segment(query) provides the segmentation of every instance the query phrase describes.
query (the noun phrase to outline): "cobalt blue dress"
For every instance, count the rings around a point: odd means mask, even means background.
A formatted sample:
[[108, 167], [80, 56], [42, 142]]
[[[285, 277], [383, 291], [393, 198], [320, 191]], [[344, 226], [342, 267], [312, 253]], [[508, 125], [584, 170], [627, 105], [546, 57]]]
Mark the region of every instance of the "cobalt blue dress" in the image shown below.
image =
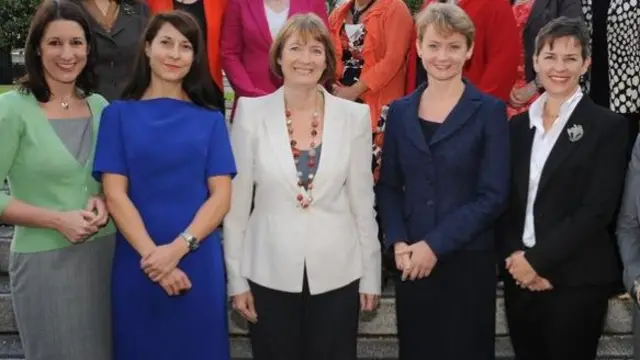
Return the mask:
[[[169, 244], [191, 223], [196, 213], [209, 196], [207, 178], [215, 176], [234, 176], [236, 170], [225, 122], [220, 112], [206, 109], [188, 102], [165, 98], [137, 101], [116, 101], [104, 110], [99, 131], [94, 166], [94, 177], [100, 179], [102, 173], [119, 174], [128, 177], [128, 195], [138, 211], [150, 236], [157, 245]], [[227, 300], [220, 232], [216, 231], [201, 241], [199, 249], [184, 256], [178, 266], [191, 280], [193, 288], [184, 295], [169, 297], [160, 285], [151, 281], [141, 269], [139, 255], [119, 232], [117, 236], [112, 275], [112, 308], [114, 351], [114, 360], [226, 360], [230, 359], [227, 323]]]

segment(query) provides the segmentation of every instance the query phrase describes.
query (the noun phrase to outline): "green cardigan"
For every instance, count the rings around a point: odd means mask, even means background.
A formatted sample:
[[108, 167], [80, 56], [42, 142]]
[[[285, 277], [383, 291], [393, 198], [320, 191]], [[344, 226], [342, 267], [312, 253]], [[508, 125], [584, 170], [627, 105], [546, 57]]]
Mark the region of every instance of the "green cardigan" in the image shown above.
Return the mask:
[[[102, 111], [109, 104], [101, 95], [90, 95], [87, 100], [93, 116], [93, 149], [89, 158], [84, 167], [79, 163], [60, 139], [33, 95], [15, 91], [0, 94], [0, 181], [8, 177], [12, 196], [0, 192], [0, 216], [13, 197], [31, 205], [53, 210], [64, 211], [84, 209], [90, 197], [101, 192], [100, 184], [93, 179], [91, 175], [96, 136]], [[38, 252], [64, 248], [72, 244], [60, 233], [53, 229], [16, 226], [11, 250], [20, 253]], [[111, 222], [90, 240], [116, 232]]]

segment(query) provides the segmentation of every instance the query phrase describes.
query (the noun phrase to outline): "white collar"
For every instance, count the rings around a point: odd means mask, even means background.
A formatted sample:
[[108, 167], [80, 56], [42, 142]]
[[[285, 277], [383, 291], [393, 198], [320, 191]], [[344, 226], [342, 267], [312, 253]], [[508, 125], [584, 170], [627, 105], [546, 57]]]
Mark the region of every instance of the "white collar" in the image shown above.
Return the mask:
[[[543, 118], [544, 106], [548, 98], [548, 94], [545, 92], [537, 99], [532, 103], [529, 109], [530, 128], [534, 128], [543, 129]], [[574, 93], [561, 105], [558, 117], [559, 119], [567, 118], [574, 109], [577, 103], [582, 99], [583, 95], [582, 89], [578, 86]]]

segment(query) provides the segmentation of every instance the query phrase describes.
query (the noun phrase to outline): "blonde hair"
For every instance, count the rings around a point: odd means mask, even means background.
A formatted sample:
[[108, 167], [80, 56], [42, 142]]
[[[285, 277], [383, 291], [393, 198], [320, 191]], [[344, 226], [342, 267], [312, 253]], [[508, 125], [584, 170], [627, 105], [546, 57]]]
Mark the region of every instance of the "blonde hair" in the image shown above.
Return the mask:
[[472, 21], [466, 12], [456, 5], [445, 3], [431, 3], [416, 16], [416, 26], [419, 43], [421, 42], [425, 34], [428, 27], [431, 26], [440, 34], [448, 36], [455, 33], [458, 33], [464, 36], [468, 47], [471, 47], [474, 41], [475, 33], [475, 27]]
[[306, 14], [298, 14], [291, 17], [284, 25], [274, 40], [269, 53], [269, 58], [271, 71], [281, 79], [283, 76], [282, 68], [278, 62], [282, 55], [284, 45], [289, 38], [296, 35], [305, 40], [313, 39], [323, 44], [325, 52], [326, 62], [326, 68], [323, 73], [319, 83], [325, 83], [333, 80], [335, 74], [337, 63], [335, 48], [328, 30], [321, 18], [311, 12]]

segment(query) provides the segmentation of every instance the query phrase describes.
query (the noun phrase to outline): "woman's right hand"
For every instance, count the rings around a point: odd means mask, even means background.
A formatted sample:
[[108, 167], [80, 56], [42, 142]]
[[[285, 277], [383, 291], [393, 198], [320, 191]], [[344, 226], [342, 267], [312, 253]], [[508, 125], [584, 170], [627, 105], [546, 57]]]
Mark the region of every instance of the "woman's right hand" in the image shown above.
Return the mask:
[[182, 292], [191, 289], [192, 285], [187, 275], [181, 270], [177, 268], [175, 268], [159, 281], [159, 283], [168, 295], [171, 296], [181, 295]]
[[66, 237], [71, 243], [76, 244], [84, 242], [89, 237], [96, 233], [99, 229], [97, 225], [93, 223], [97, 215], [90, 211], [84, 210], [75, 210], [73, 211], [59, 212], [59, 221], [56, 229]]
[[256, 323], [258, 319], [258, 316], [256, 312], [255, 307], [254, 299], [251, 292], [248, 291], [243, 293], [233, 296], [232, 305], [234, 310], [236, 310], [243, 317], [248, 321], [252, 323]]

